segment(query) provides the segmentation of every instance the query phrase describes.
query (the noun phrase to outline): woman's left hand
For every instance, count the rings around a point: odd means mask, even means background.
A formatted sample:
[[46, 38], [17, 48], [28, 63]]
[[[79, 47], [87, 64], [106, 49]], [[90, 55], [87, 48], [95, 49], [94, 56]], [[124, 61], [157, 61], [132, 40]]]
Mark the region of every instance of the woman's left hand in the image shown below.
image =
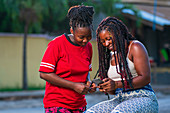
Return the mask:
[[[90, 81], [87, 81], [86, 85], [89, 86], [90, 90], [89, 88], [89, 93], [92, 93], [96, 91], [97, 86], [93, 83], [92, 82], [92, 86]], [[90, 85], [91, 85], [91, 86], [90, 87]]]
[[115, 81], [113, 81], [113, 80], [109, 78], [105, 78], [104, 80], [103, 78], [104, 83], [100, 84], [98, 88], [101, 90], [99, 91], [106, 92], [110, 92], [114, 90], [115, 90]]

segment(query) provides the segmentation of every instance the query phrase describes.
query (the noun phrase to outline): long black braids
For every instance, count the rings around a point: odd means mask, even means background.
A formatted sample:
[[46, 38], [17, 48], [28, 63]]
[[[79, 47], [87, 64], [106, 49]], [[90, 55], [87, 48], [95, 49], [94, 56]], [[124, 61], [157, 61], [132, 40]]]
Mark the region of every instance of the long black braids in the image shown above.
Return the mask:
[[[107, 78], [108, 76], [107, 77], [107, 72], [109, 68], [109, 60], [106, 59], [110, 59], [110, 50], [102, 45], [103, 44], [98, 43], [98, 52], [99, 56], [98, 54], [99, 58], [99, 75], [101, 79]], [[97, 38], [97, 42], [100, 42], [100, 40], [101, 39]], [[98, 38], [98, 33], [97, 36]]]
[[[126, 56], [128, 51], [128, 48], [130, 40], [134, 40], [134, 37], [129, 33], [127, 28], [122, 21], [117, 19], [118, 18], [112, 17], [108, 17], [104, 19], [103, 19], [101, 23], [99, 25], [96, 31], [98, 45], [99, 57], [99, 75], [101, 79], [106, 78], [107, 78], [107, 74], [110, 64], [110, 57], [111, 59], [110, 51], [108, 48], [104, 47], [100, 40], [99, 34], [102, 30], [106, 30], [113, 34], [115, 38], [115, 40], [114, 40], [110, 37], [112, 41], [112, 43], [116, 43], [116, 48], [114, 48], [114, 44], [113, 45], [113, 50], [115, 50], [117, 51], [114, 51], [114, 55], [116, 67], [117, 73], [121, 75], [121, 81], [123, 85], [123, 88], [124, 90], [131, 87], [132, 88], [133, 88], [132, 83], [132, 76], [130, 71], [126, 60]], [[125, 39], [127, 42], [127, 44], [125, 44]], [[118, 60], [118, 64], [117, 62]]]
[[68, 11], [67, 17], [70, 19], [70, 28], [71, 26], [73, 30], [77, 27], [91, 27], [92, 30], [92, 25], [94, 10], [95, 9], [91, 6], [78, 5], [76, 6], [72, 6]]

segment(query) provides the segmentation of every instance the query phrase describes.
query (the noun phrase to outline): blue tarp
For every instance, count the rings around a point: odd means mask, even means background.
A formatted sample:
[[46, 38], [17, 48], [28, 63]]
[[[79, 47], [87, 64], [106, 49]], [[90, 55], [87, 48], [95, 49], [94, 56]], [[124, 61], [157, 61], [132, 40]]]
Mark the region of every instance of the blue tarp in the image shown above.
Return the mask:
[[[154, 21], [154, 15], [145, 11], [141, 10], [139, 12], [141, 18], [146, 20], [152, 22]], [[155, 16], [155, 22], [157, 24], [161, 25], [162, 26], [166, 25], [170, 25], [170, 20], [168, 20], [158, 16]], [[123, 9], [122, 12], [125, 13], [132, 15], [136, 14], [132, 11], [134, 10], [129, 9]]]

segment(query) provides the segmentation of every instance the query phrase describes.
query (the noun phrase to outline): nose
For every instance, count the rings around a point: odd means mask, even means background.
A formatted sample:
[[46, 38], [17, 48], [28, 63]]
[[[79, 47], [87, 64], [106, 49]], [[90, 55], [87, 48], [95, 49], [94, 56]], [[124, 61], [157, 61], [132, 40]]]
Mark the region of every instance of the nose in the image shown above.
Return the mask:
[[88, 42], [88, 40], [89, 39], [85, 38], [83, 40], [84, 43]]
[[107, 39], [105, 42], [106, 47], [107, 46], [109, 45], [109, 41]]

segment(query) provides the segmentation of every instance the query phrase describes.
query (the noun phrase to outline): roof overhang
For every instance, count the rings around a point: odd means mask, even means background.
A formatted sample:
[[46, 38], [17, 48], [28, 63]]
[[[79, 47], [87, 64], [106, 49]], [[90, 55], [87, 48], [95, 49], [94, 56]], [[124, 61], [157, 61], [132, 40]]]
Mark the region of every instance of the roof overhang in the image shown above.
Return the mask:
[[[133, 4], [139, 4], [142, 5], [140, 4], [145, 5], [153, 6], [155, 2], [155, 0], [123, 0], [120, 2], [124, 3]], [[156, 2], [157, 6], [164, 7], [170, 7], [170, 0], [156, 0]]]
[[[153, 27], [153, 24], [155, 24], [156, 29], [162, 31], [164, 30], [164, 26], [170, 26], [170, 20], [168, 20], [158, 16], [154, 16], [154, 15], [149, 13], [145, 11], [140, 10], [139, 14], [140, 16], [141, 19], [142, 17], [142, 22], [141, 20], [142, 24], [152, 27]], [[136, 18], [134, 11], [133, 13], [133, 10], [129, 9], [123, 9], [122, 12], [122, 14], [126, 17], [136, 21], [137, 20], [137, 16]]]

